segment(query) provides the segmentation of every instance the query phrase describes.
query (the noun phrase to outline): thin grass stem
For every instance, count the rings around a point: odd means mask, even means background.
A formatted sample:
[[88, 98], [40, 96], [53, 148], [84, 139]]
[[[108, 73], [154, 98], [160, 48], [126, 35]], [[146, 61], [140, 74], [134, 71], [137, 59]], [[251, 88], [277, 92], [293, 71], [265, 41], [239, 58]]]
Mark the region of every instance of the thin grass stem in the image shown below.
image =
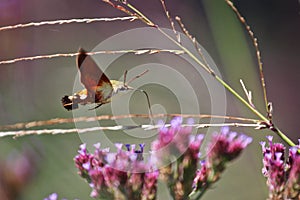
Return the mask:
[[[107, 50], [103, 51], [91, 52], [87, 53], [87, 55], [107, 54], [116, 54], [133, 53], [137, 55], [148, 54], [146, 53], [151, 54], [165, 52], [173, 53], [177, 55], [185, 53], [181, 50], [163, 49], [142, 49], [136, 50], [130, 49], [128, 50], [121, 50], [111, 51]], [[0, 61], [0, 65], [5, 64], [10, 64], [22, 61], [29, 61], [41, 59], [48, 59], [60, 57], [73, 57], [78, 55], [79, 53], [77, 52], [75, 53], [61, 53], [55, 54], [41, 55], [25, 57], [18, 58], [7, 60]]]
[[11, 29], [24, 28], [34, 26], [51, 25], [53, 25], [58, 24], [58, 25], [74, 23], [86, 23], [101, 22], [106, 21], [104, 22], [113, 21], [117, 21], [122, 20], [120, 21], [128, 20], [132, 21], [137, 19], [137, 17], [133, 16], [125, 16], [127, 17], [123, 17], [105, 18], [92, 18], [74, 19], [70, 19], [56, 20], [48, 21], [36, 22], [32, 22], [24, 24], [19, 24], [1, 27], [0, 26], [0, 31], [13, 30]]
[[[62, 134], [75, 133], [82, 134], [90, 132], [107, 130], [114, 131], [126, 130], [139, 129], [137, 128], [142, 129], [146, 131], [157, 129], [164, 127], [171, 127], [171, 124], [148, 124], [144, 125], [124, 125], [108, 126], [102, 127], [100, 126], [96, 127], [77, 129], [79, 128], [63, 129], [48, 129], [32, 130], [28, 130], [6, 131], [0, 131], [0, 137], [13, 136], [13, 138], [15, 138], [23, 136], [31, 135], [52, 134], [50, 135]], [[225, 123], [213, 124], [209, 123], [205, 124], [206, 123], [202, 124], [183, 124], [180, 126], [185, 127], [193, 127], [197, 129], [200, 129], [212, 127], [221, 127], [225, 126], [240, 127], [261, 128], [261, 125], [252, 123], [248, 124], [244, 123]]]
[[253, 45], [255, 48], [257, 61], [259, 68], [261, 82], [263, 93], [266, 110], [268, 113], [268, 101], [267, 96], [266, 85], [263, 70], [263, 65], [261, 55], [260, 53], [258, 41], [250, 27], [247, 23], [245, 19], [240, 13], [238, 10], [230, 0], [225, 0], [226, 2], [231, 8], [235, 13], [240, 21], [245, 27], [252, 41]]

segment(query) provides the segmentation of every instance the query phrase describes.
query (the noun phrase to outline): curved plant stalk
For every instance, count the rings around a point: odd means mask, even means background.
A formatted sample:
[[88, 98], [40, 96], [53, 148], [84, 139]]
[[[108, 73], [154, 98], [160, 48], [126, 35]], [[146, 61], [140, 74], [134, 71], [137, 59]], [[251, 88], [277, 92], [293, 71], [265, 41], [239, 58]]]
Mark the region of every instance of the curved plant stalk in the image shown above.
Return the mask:
[[[181, 44], [161, 29], [158, 25], [153, 22], [132, 5], [126, 1], [120, 1], [121, 3], [125, 5], [129, 8], [134, 12], [135, 12], [133, 16], [135, 15], [139, 16], [139, 19], [146, 24], [152, 27], [155, 27], [159, 31], [168, 39], [178, 46], [180, 48], [187, 54], [197, 63], [211, 75], [221, 84], [231, 93], [238, 99], [250, 110], [262, 120], [263, 120], [263, 124], [267, 126], [266, 127], [274, 132], [288, 144], [291, 146], [296, 146], [294, 142], [288, 138], [285, 134], [276, 127], [275, 126], [272, 121], [263, 115], [246, 100], [242, 97], [228, 84], [217, 75], [215, 74], [211, 68], [203, 63], [193, 54], [186, 48]], [[261, 79], [263, 87], [264, 93], [265, 102], [267, 102], [266, 96], [265, 85], [264, 79], [262, 71], [262, 64], [260, 60], [260, 55], [258, 50], [258, 61], [260, 69]], [[255, 43], [255, 47], [257, 51], [258, 49], [257, 40], [253, 37], [252, 38]], [[230, 0], [226, 0], [227, 4]]]
[[230, 0], [225, 0], [226, 2], [236, 14], [241, 23], [244, 25], [250, 37], [255, 48], [257, 60], [257, 63], [259, 68], [261, 83], [263, 91], [264, 101], [267, 113], [269, 111], [268, 106], [268, 102], [269, 104], [267, 97], [266, 85], [263, 70], [263, 65], [260, 52], [257, 38], [254, 36], [254, 32], [252, 31], [250, 27], [247, 23], [245, 19], [240, 13]]

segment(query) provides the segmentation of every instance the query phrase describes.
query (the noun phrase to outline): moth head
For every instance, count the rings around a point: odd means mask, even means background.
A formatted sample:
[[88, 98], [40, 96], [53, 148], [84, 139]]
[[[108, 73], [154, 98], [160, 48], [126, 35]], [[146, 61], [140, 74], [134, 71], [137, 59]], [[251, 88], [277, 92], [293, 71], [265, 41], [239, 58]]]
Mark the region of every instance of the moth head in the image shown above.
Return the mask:
[[70, 110], [77, 109], [78, 107], [78, 103], [77, 103], [73, 101], [74, 99], [74, 97], [72, 96], [67, 96], [67, 95], [63, 97], [62, 100], [61, 100], [64, 107], [66, 109], [69, 111]]

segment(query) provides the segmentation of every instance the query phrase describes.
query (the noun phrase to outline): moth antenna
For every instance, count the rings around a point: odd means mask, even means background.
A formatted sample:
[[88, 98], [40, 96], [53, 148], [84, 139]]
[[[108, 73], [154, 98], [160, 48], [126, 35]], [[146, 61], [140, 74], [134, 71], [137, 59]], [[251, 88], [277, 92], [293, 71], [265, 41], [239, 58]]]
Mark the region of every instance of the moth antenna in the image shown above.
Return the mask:
[[[140, 74], [136, 76], [131, 79], [126, 83], [123, 85], [128, 85], [129, 84], [136, 79], [142, 76], [148, 72], [149, 70], [148, 69], [146, 70]], [[124, 83], [125, 81], [125, 73], [124, 75]], [[128, 72], [126, 71], [125, 71], [126, 73]]]

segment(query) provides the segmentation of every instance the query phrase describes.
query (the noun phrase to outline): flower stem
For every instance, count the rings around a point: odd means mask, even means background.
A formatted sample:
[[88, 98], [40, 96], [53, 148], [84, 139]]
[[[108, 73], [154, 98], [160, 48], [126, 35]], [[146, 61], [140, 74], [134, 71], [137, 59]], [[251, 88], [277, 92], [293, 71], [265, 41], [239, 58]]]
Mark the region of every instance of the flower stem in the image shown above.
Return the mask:
[[[268, 124], [270, 123], [269, 119], [262, 114], [255, 108], [252, 106], [243, 98], [229, 85], [211, 70], [208, 66], [203, 63], [193, 54], [187, 49], [165, 32], [157, 25], [154, 23], [144, 15], [136, 8], [132, 5], [128, 3], [124, 3], [137, 14], [143, 22], [150, 26], [157, 28], [162, 34], [175, 44], [185, 52], [197, 63], [210, 74], [221, 84], [231, 93], [237, 98], [247, 107], [255, 114], [266, 123]], [[283, 132], [273, 126], [272, 131], [274, 132], [282, 139], [288, 144], [291, 146], [296, 146]]]

